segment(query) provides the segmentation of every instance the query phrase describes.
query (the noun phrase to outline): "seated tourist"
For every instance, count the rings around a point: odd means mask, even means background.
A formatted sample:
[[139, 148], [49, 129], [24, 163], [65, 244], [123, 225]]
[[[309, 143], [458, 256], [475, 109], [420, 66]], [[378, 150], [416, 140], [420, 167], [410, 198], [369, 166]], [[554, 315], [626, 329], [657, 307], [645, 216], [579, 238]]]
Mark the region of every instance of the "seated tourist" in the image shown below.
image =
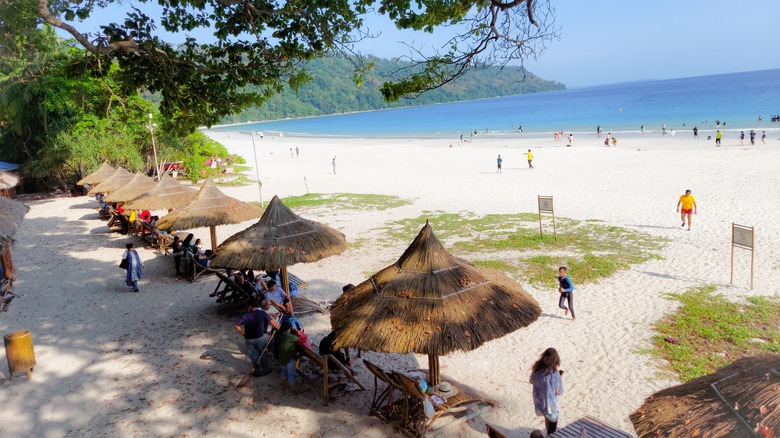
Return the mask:
[[266, 283], [268, 288], [262, 291], [266, 298], [270, 300], [272, 305], [279, 311], [285, 311], [285, 302], [286, 296], [285, 292], [278, 288], [274, 280], [270, 280]]
[[[279, 271], [270, 270], [266, 271], [268, 277], [281, 287], [282, 282], [281, 277]], [[297, 285], [289, 282], [290, 296], [293, 297], [298, 295], [298, 290]]]
[[339, 349], [335, 349], [333, 346], [333, 343], [338, 333], [334, 330], [321, 340], [319, 346], [319, 354], [322, 356], [331, 355], [340, 363], [348, 369], [354, 374], [351, 368], [351, 361], [347, 359], [346, 355]]
[[[155, 215], [156, 216], [152, 216], [149, 222], [149, 225], [154, 228], [159, 220], [159, 216]], [[163, 231], [161, 230], [160, 230], [161, 232]]]
[[212, 254], [212, 250], [207, 250], [203, 253], [200, 253], [195, 255], [194, 260], [199, 264], [204, 267], [209, 267], [211, 261], [210, 258]]
[[255, 297], [255, 291], [253, 286], [247, 282], [242, 274], [238, 273], [235, 276], [235, 282], [244, 293], [251, 297]]
[[149, 223], [151, 220], [151, 214], [149, 210], [142, 210], [138, 216], [142, 221]]

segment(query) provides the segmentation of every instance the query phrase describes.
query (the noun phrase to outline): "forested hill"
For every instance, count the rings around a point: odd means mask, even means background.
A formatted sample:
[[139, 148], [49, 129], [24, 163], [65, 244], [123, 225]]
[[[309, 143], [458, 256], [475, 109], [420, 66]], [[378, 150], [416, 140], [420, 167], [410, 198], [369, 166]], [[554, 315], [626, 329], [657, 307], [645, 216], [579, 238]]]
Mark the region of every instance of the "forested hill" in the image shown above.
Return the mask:
[[495, 67], [471, 72], [451, 83], [413, 99], [403, 99], [394, 103], [385, 102], [379, 90], [380, 86], [404, 64], [385, 59], [372, 58], [374, 69], [368, 73], [362, 86], [357, 86], [353, 80], [353, 64], [341, 57], [332, 56], [311, 61], [306, 68], [314, 79], [301, 87], [297, 95], [288, 89], [270, 99], [263, 106], [251, 108], [223, 119], [223, 123], [232, 123], [325, 115], [331, 114], [468, 100], [566, 89], [562, 83], [542, 79], [527, 71], [523, 72], [519, 67], [509, 67], [502, 69]]

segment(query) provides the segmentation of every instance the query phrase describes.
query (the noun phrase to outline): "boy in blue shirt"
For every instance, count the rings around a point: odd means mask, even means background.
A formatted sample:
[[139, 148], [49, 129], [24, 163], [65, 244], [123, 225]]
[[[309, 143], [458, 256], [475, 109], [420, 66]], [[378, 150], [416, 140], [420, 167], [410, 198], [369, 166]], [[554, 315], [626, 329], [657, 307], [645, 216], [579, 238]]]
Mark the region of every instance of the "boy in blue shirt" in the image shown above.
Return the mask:
[[[560, 294], [559, 304], [559, 308], [563, 308], [567, 316], [571, 311], [572, 320], [575, 319], [573, 291], [574, 287], [573, 283], [567, 273], [567, 269], [564, 265], [559, 268], [559, 274], [557, 278], [559, 283], [559, 287], [558, 290]], [[568, 300], [568, 307], [564, 304]]]

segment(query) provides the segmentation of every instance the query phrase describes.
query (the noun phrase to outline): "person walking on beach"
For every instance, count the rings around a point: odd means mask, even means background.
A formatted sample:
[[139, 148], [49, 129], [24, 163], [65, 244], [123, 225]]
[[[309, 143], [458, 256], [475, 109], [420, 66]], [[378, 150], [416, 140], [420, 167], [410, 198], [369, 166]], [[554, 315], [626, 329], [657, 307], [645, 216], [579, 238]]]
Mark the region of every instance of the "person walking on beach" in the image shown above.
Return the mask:
[[695, 125], [693, 129], [694, 139], [698, 140], [698, 130], [696, 126]]
[[336, 174], [336, 156], [334, 156], [332, 160], [332, 166], [333, 174]]
[[533, 386], [532, 394], [535, 411], [537, 415], [544, 417], [545, 425], [548, 436], [556, 431], [560, 413], [559, 402], [559, 398], [564, 392], [564, 387], [562, 377], [563, 371], [559, 370], [560, 364], [560, 357], [556, 349], [552, 348], [547, 348], [542, 354], [532, 367], [532, 372], [529, 381]]
[[603, 143], [607, 146], [609, 146], [610, 141], [611, 137], [611, 132], [608, 132], [606, 135], [605, 142]]
[[502, 173], [502, 164], [503, 160], [500, 155], [498, 155], [497, 160], [497, 173]]
[[296, 146], [295, 148], [295, 152], [296, 158], [299, 158], [299, 147]]
[[573, 134], [570, 132], [568, 136], [568, 146], [571, 146], [573, 142]]
[[528, 164], [529, 165], [529, 169], [533, 169], [534, 168], [532, 164], [533, 156], [533, 154], [529, 148], [527, 154], [526, 152]]
[[146, 267], [141, 261], [139, 256], [132, 243], [126, 243], [126, 250], [121, 259], [127, 260], [126, 285], [132, 287], [134, 292], [139, 292], [138, 284], [136, 283], [142, 278], [142, 268]]
[[695, 198], [691, 194], [691, 190], [686, 190], [684, 195], [680, 196], [677, 206], [677, 211], [681, 213], [682, 228], [685, 226], [685, 220], [687, 216], [688, 230], [692, 229], [691, 228], [691, 223], [692, 215], [697, 214], [697, 206]]
[[272, 371], [270, 361], [270, 354], [268, 355], [267, 347], [269, 340], [266, 334], [269, 325], [277, 329], [280, 328], [279, 324], [274, 320], [267, 311], [270, 307], [269, 299], [265, 298], [260, 301], [252, 300], [248, 306], [248, 312], [243, 315], [235, 322], [234, 329], [244, 336], [248, 356], [253, 366], [252, 373], [255, 376], [260, 376], [268, 374]]
[[744, 131], [741, 131], [740, 134], [739, 138], [740, 140], [740, 145], [744, 145]]
[[716, 144], [716, 147], [720, 147], [721, 146], [722, 132], [719, 130], [716, 131], [716, 136], [715, 140]]
[[[572, 320], [575, 320], [574, 303], [573, 291], [574, 287], [573, 282], [567, 273], [567, 267], [561, 266], [558, 271], [559, 274], [557, 278], [559, 286], [558, 290], [560, 294], [559, 301], [559, 308], [564, 309], [566, 316], [571, 312]], [[568, 300], [568, 307], [564, 304]]]
[[600, 138], [601, 130], [601, 129], [600, 125], [598, 125], [596, 130], [597, 132], [597, 138]]
[[750, 142], [751, 145], [755, 145], [755, 140], [756, 134], [754, 130], [752, 128], [749, 132]]
[[763, 144], [766, 144], [765, 140], [767, 135], [765, 131], [762, 131], [762, 135], [761, 139]]

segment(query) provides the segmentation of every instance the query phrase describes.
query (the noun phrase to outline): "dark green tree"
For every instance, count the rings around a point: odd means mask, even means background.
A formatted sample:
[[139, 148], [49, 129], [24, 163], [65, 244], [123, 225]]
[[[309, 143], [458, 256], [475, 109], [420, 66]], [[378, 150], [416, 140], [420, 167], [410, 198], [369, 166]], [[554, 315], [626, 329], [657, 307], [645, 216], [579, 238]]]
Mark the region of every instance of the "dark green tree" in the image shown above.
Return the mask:
[[[68, 32], [92, 55], [83, 61], [97, 72], [116, 62], [121, 67], [120, 82], [125, 92], [142, 88], [161, 95], [160, 110], [172, 131], [187, 132], [199, 125], [211, 125], [224, 116], [263, 102], [288, 86], [294, 90], [311, 78], [302, 63], [337, 51], [355, 61], [354, 80], [359, 84], [370, 65], [352, 50], [355, 41], [370, 36], [370, 30], [363, 27], [363, 17], [370, 13], [385, 14], [400, 28], [431, 32], [452, 31], [451, 37], [441, 51], [430, 54], [417, 53], [402, 78], [383, 84], [381, 91], [385, 99], [391, 101], [439, 87], [461, 76], [468, 70], [537, 56], [551, 38], [558, 37], [548, 0], [416, 0], [386, 0], [376, 3], [372, 0], [264, 0], [139, 0], [140, 4], [156, 4], [161, 11], [158, 17], [152, 17], [139, 8], [133, 8], [123, 19], [104, 24], [99, 35], [85, 33], [72, 24], [76, 17], [85, 18], [97, 8], [111, 7], [120, 0], [37, 0], [37, 13], [44, 22]], [[169, 33], [185, 34], [199, 28], [213, 30], [214, 40], [200, 43], [189, 36], [178, 46], [165, 41], [159, 36], [158, 27]]]

